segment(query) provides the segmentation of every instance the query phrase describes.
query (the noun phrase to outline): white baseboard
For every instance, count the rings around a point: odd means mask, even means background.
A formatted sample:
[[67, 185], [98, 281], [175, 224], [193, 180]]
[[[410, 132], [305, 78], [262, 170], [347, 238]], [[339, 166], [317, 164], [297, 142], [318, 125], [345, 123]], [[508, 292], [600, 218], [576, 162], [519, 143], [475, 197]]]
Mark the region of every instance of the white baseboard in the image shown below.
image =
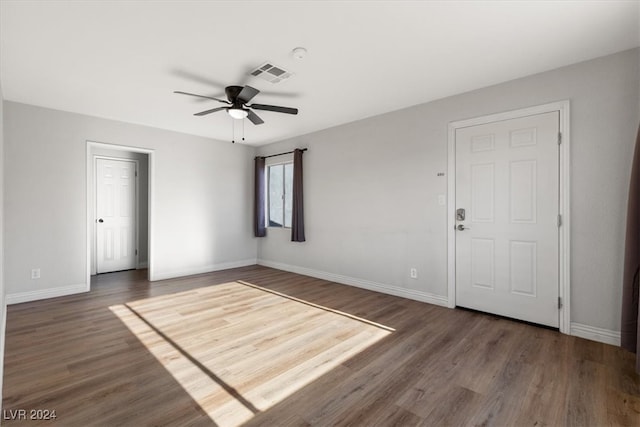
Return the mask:
[[[3, 384], [3, 375], [4, 371], [3, 367], [4, 363], [5, 345], [6, 325], [7, 308], [3, 300], [0, 304], [2, 309], [2, 313], [0, 319], [1, 319], [0, 336], [0, 389], [1, 391]], [[2, 392], [0, 391], [0, 400], [2, 397]]]
[[570, 334], [579, 337], [616, 346], [620, 346], [621, 338], [620, 332], [611, 330], [594, 327], [578, 323], [571, 322], [571, 329]]
[[244, 260], [221, 263], [207, 266], [181, 270], [168, 271], [157, 273], [150, 277], [150, 281], [163, 280], [187, 276], [212, 272], [222, 270], [247, 266], [256, 265], [257, 260], [254, 258]]
[[256, 262], [260, 265], [286, 271], [326, 280], [338, 283], [357, 287], [378, 292], [406, 298], [436, 305], [447, 307], [448, 303], [447, 297], [410, 289], [401, 288], [367, 280], [344, 276], [322, 271], [261, 259]]
[[6, 301], [7, 305], [15, 304], [39, 300], [58, 297], [85, 292], [89, 292], [89, 285], [85, 284], [80, 284], [76, 285], [73, 285], [61, 287], [38, 290], [6, 294]]

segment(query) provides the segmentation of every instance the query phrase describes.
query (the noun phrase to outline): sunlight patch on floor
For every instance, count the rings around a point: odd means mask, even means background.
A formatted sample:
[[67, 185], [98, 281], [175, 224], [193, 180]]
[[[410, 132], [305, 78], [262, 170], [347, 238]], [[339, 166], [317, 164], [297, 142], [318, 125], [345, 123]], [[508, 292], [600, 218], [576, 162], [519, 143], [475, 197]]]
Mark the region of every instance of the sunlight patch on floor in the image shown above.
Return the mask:
[[301, 300], [248, 283], [232, 282], [169, 295], [160, 296], [110, 307], [112, 311], [156, 358], [218, 426], [237, 426], [251, 419], [255, 413], [264, 411], [312, 382], [355, 355], [392, 333], [393, 329], [359, 317]]

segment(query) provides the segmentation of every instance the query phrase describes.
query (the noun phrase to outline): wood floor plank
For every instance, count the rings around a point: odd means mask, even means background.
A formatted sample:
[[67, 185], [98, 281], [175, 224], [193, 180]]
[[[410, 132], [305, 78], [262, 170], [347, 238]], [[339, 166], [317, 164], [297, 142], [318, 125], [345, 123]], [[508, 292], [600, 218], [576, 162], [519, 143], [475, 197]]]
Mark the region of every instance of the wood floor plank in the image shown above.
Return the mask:
[[162, 425], [173, 426], [440, 426], [445, 425], [640, 426], [640, 383], [631, 354], [619, 348], [564, 335], [551, 330], [467, 310], [453, 310], [259, 266], [253, 266], [149, 283], [143, 270], [94, 276], [90, 293], [8, 306], [3, 398], [4, 412], [20, 409], [56, 409], [56, 421], [3, 420], [3, 425], [126, 426]]

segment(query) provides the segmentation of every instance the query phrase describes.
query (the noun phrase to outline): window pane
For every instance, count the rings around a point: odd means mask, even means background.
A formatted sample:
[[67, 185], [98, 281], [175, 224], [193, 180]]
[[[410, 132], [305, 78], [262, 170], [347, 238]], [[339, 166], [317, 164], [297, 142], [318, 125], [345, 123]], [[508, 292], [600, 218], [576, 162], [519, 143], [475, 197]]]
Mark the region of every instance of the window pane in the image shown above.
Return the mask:
[[293, 163], [289, 163], [284, 165], [284, 186], [285, 200], [284, 219], [284, 223], [285, 227], [291, 227], [292, 223], [292, 205], [293, 183]]
[[269, 192], [269, 227], [282, 227], [283, 223], [283, 214], [284, 210], [283, 201], [283, 165], [276, 165], [272, 166], [269, 166], [268, 170]]

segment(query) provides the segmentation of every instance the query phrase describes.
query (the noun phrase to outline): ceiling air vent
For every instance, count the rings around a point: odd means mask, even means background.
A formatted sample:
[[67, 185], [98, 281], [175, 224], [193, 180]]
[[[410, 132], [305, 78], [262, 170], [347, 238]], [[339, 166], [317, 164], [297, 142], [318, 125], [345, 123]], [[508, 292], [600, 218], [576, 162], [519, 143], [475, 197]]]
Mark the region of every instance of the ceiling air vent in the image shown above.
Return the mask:
[[268, 81], [272, 83], [277, 83], [289, 78], [294, 74], [285, 70], [281, 67], [275, 65], [269, 62], [266, 62], [250, 72], [249, 75]]

